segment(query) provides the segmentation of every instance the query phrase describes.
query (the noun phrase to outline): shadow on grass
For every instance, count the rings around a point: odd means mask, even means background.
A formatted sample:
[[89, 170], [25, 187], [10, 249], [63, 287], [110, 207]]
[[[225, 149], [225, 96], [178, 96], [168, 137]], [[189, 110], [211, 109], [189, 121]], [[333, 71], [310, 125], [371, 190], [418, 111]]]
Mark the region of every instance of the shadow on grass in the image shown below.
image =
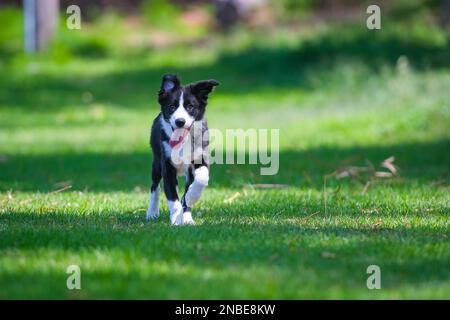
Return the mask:
[[[341, 148], [326, 147], [301, 151], [281, 151], [279, 157], [280, 161], [278, 174], [271, 176], [260, 176], [260, 165], [212, 165], [210, 188], [241, 187], [248, 184], [261, 183], [281, 183], [293, 186], [322, 190], [324, 176], [345, 165], [367, 165], [366, 160], [370, 160], [374, 165], [391, 156], [396, 156], [396, 164], [400, 169], [400, 178], [393, 181], [399, 186], [406, 185], [410, 182], [417, 182], [429, 185], [439, 180], [444, 184], [448, 183], [448, 164], [450, 160], [450, 141], [443, 140], [430, 143], [403, 144], [388, 146]], [[0, 163], [0, 191], [40, 191], [45, 192], [53, 190], [62, 182], [73, 186], [72, 190], [82, 190], [111, 192], [116, 191], [132, 191], [137, 187], [146, 190], [150, 184], [151, 151], [125, 154], [101, 154], [93, 153], [34, 155], [9, 155], [6, 163]], [[341, 184], [358, 183], [341, 180]]]
[[[211, 298], [211, 288], [216, 298], [233, 297], [286, 297], [293, 298], [306, 294], [298, 288], [308, 289], [316, 296], [325, 296], [322, 291], [338, 286], [342, 290], [365, 290], [367, 265], [379, 264], [383, 272], [383, 290], [389, 290], [407, 286], [434, 285], [448, 280], [448, 266], [450, 259], [437, 244], [447, 241], [448, 230], [442, 226], [400, 227], [374, 230], [364, 226], [360, 227], [293, 225], [281, 218], [271, 223], [261, 224], [256, 222], [246, 225], [239, 222], [219, 222], [192, 227], [170, 228], [168, 221], [142, 224], [143, 218], [137, 215], [111, 215], [33, 214], [17, 212], [0, 216], [0, 222], [8, 224], [9, 228], [3, 231], [0, 249], [14, 255], [30, 252], [60, 252], [59, 260], [74, 264], [73, 259], [82, 266], [85, 288], [94, 295], [138, 297], [147, 294], [153, 297], [196, 297]], [[37, 288], [35, 283], [29, 281], [40, 276], [23, 270], [19, 273], [2, 274], [5, 288], [17, 286], [19, 282], [25, 287]], [[58, 272], [43, 274], [49, 286], [65, 283]], [[82, 259], [95, 259], [99, 254], [103, 257], [104, 271], [98, 266], [91, 270], [82, 264], [96, 266], [95, 262]], [[109, 260], [119, 259], [117, 269], [107, 264]], [[109, 278], [117, 279], [115, 285], [105, 283]], [[123, 268], [123, 259], [127, 259], [128, 267]], [[152, 280], [152, 286], [143, 285], [147, 282]], [[30, 293], [22, 287], [22, 294]], [[60, 290], [55, 290], [61, 294], [68, 294]]]
[[[96, 103], [106, 103], [131, 108], [143, 108], [156, 103], [156, 92], [160, 84], [161, 75], [168, 72], [178, 73], [186, 83], [204, 78], [217, 78], [222, 84], [220, 91], [225, 94], [243, 95], [260, 90], [307, 90], [316, 89], [317, 85], [315, 78], [320, 73], [326, 78], [329, 73], [333, 73], [333, 68], [344, 62], [359, 62], [368, 67], [369, 72], [378, 73], [384, 65], [395, 66], [400, 56], [406, 56], [411, 66], [419, 70], [450, 67], [450, 40], [438, 42], [414, 35], [409, 37], [404, 31], [380, 33], [351, 28], [347, 29], [337, 29], [309, 40], [307, 40], [292, 48], [286, 47], [272, 48], [258, 46], [236, 53], [224, 52], [210, 65], [176, 68], [169, 67], [133, 68], [124, 71], [114, 72], [99, 76], [73, 77], [63, 73], [59, 76], [41, 75], [29, 76], [25, 79], [11, 80], [7, 74], [0, 77], [0, 106], [4, 105], [26, 109], [49, 110], [83, 104], [82, 97], [84, 92], [91, 92]], [[144, 60], [141, 64], [145, 65], [145, 57], [135, 58]]]

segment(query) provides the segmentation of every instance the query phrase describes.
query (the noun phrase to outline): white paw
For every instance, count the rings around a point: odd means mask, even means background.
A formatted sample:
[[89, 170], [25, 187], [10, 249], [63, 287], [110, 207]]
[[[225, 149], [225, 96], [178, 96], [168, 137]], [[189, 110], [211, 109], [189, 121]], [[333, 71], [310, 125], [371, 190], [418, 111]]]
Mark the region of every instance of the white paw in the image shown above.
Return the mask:
[[150, 208], [148, 208], [147, 211], [146, 216], [146, 220], [150, 220], [155, 219], [159, 217], [159, 210], [155, 211], [154, 211]]
[[192, 215], [190, 211], [187, 211], [183, 213], [183, 224], [194, 225], [195, 225], [195, 221], [192, 219]]
[[159, 199], [160, 191], [158, 187], [156, 190], [152, 192], [149, 200], [148, 207], [146, 214], [146, 219], [148, 220], [155, 219], [160, 216], [159, 215]]
[[178, 200], [176, 201], [168, 201], [168, 205], [170, 212], [170, 216], [171, 224], [174, 225], [182, 225], [183, 223], [183, 209], [181, 204]]
[[175, 226], [182, 225], [183, 223], [183, 214], [181, 213], [177, 213], [175, 214], [171, 214], [170, 216], [171, 224]]

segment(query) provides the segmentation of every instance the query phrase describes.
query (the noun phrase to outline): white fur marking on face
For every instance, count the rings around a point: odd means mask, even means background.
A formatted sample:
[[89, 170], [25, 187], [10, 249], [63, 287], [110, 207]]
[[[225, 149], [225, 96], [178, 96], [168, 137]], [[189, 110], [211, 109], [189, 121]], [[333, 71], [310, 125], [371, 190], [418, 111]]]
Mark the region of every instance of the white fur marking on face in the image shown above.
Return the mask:
[[184, 93], [182, 92], [180, 96], [179, 105], [175, 112], [171, 115], [170, 119], [170, 123], [173, 129], [177, 127], [175, 123], [176, 119], [182, 118], [186, 121], [184, 127], [185, 128], [190, 128], [194, 120], [188, 113], [184, 107]]
[[148, 220], [157, 218], [159, 215], [159, 205], [160, 191], [160, 187], [158, 186], [151, 194], [148, 205], [148, 207], [146, 215], [146, 219]]
[[206, 166], [202, 166], [194, 171], [194, 181], [189, 187], [188, 191], [185, 196], [186, 206], [191, 207], [200, 199], [203, 189], [208, 185], [209, 177], [209, 171]]
[[181, 204], [180, 201], [176, 200], [177, 201], [168, 201], [168, 205], [170, 212], [170, 216], [171, 224], [174, 225], [182, 225], [183, 223], [183, 209]]

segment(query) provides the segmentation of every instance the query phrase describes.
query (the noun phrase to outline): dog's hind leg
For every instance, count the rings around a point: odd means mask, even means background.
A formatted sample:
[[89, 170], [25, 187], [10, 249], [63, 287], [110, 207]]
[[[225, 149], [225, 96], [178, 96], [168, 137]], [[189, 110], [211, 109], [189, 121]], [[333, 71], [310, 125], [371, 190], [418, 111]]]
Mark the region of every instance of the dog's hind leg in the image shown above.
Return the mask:
[[160, 163], [157, 159], [153, 161], [152, 168], [152, 183], [150, 197], [147, 210], [146, 217], [147, 220], [154, 219], [159, 216], [159, 205], [160, 191], [161, 171], [161, 167]]

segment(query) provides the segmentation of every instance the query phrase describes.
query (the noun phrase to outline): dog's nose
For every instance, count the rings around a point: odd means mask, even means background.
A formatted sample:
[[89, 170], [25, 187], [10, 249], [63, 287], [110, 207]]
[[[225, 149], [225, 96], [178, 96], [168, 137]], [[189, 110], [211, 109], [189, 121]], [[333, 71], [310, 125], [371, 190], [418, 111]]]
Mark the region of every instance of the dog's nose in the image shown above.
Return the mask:
[[185, 125], [186, 121], [184, 118], [179, 118], [175, 120], [175, 123], [177, 127], [181, 128]]

